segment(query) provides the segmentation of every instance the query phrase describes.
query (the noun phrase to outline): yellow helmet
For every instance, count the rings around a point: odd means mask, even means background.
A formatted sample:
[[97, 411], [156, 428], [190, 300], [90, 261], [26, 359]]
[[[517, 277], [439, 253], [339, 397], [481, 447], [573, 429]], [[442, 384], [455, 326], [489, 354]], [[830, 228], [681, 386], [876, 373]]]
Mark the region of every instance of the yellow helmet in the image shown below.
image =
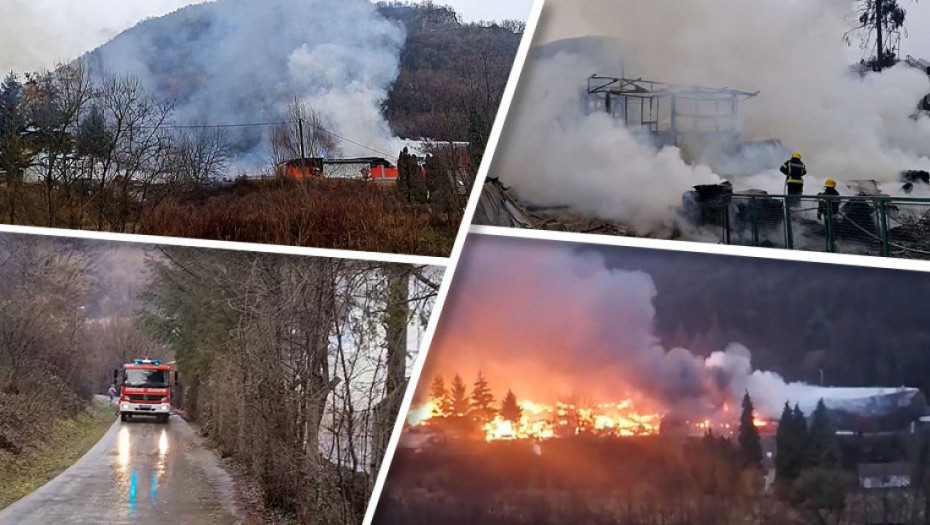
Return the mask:
[[835, 188], [836, 186], [836, 180], [832, 178], [828, 178], [825, 183], [825, 186], [831, 188]]
[[794, 158], [801, 159], [801, 154], [798, 152], [794, 152], [792, 156]]

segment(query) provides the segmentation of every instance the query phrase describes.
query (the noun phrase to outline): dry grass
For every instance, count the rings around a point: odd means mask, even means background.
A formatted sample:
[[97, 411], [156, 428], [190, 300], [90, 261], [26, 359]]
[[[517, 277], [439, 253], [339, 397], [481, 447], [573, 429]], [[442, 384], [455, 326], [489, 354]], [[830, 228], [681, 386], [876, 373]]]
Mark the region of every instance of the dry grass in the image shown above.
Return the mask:
[[353, 250], [446, 256], [450, 252], [456, 225], [437, 225], [431, 221], [427, 209], [404, 206], [395, 196], [392, 188], [359, 181], [313, 181], [301, 183], [278, 181], [246, 181], [199, 200], [168, 200], [144, 217], [140, 228], [142, 233], [219, 240], [293, 245]]
[[0, 448], [0, 477], [3, 481], [0, 485], [0, 510], [37, 489], [63, 471], [77, 460], [99, 440], [114, 421], [114, 409], [105, 403], [97, 401], [73, 417], [43, 422], [41, 437], [24, 445], [17, 454]]
[[[350, 250], [425, 255], [445, 257], [449, 255], [461, 218], [440, 217], [431, 213], [428, 206], [411, 206], [401, 202], [395, 195], [393, 186], [363, 181], [316, 180], [303, 182], [276, 180], [247, 180], [196, 194], [172, 193], [142, 204], [129, 202], [126, 215], [140, 218], [119, 226], [112, 221], [99, 222], [98, 203], [93, 199], [66, 199], [53, 194], [55, 224], [50, 224], [46, 195], [43, 187], [30, 184], [19, 191], [14, 219], [16, 224], [110, 231], [191, 238]], [[7, 188], [0, 188], [0, 221], [10, 223]], [[110, 204], [106, 216], [119, 217]]]

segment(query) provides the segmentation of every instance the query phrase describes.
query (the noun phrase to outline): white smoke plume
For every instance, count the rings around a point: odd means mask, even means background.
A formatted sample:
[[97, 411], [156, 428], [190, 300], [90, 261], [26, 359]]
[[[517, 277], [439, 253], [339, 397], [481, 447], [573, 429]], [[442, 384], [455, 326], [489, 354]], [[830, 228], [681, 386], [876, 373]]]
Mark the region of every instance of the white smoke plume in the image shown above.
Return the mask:
[[59, 62], [67, 62], [94, 48], [146, 18], [163, 15], [184, 6], [205, 1], [201, 0], [148, 0], [142, 1], [82, 0], [3, 0], [0, 5], [0, 73], [5, 74], [10, 72], [25, 73], [54, 67]]
[[[809, 170], [807, 190], [819, 188], [825, 179], [896, 181], [902, 169], [930, 169], [930, 117], [912, 118], [919, 99], [930, 91], [927, 75], [903, 65], [861, 78], [850, 71], [848, 50], [841, 37], [851, 24], [852, 2], [838, 0], [741, 2], [737, 0], [711, 0], [700, 2], [608, 0], [552, 1], [536, 42], [551, 42], [527, 68], [492, 175], [513, 186], [518, 195], [538, 205], [571, 205], [590, 214], [631, 224], [644, 234], [667, 225], [673, 215], [668, 208], [679, 205], [681, 194], [693, 185], [718, 181], [721, 170], [742, 172], [741, 176], [728, 176], [737, 189], [756, 188], [782, 194], [784, 177], [771, 165], [762, 169], [738, 159], [704, 158], [708, 166], [685, 164], [676, 149], [661, 150], [639, 144], [619, 125], [600, 115], [586, 116], [580, 102], [586, 78], [594, 73], [714, 87], [724, 87], [762, 93], [741, 105], [742, 140], [778, 139], [788, 151], [801, 151]], [[601, 49], [570, 45], [555, 38], [580, 33], [614, 38]]]
[[[725, 405], [736, 406], [747, 390], [761, 415], [777, 419], [786, 401], [811, 411], [820, 398], [863, 396], [862, 389], [827, 389], [784, 380], [777, 373], [753, 369], [750, 350], [735, 342], [705, 357], [684, 348], [665, 348], [655, 333], [657, 287], [647, 273], [610, 268], [601, 253], [550, 243], [489, 238], [471, 241], [447, 308], [448, 318], [456, 321], [441, 324], [425, 377], [461, 373], [467, 381], [481, 370], [492, 386], [512, 389], [518, 398], [547, 402], [583, 399], [612, 403], [630, 396], [658, 403], [667, 410], [709, 415]], [[421, 397], [430, 384], [429, 380], [421, 382]]]
[[[162, 18], [148, 21], [113, 39], [90, 56], [90, 63], [104, 71], [137, 75], [146, 87], [163, 99], [172, 100], [177, 104], [174, 120], [179, 124], [245, 124], [281, 121], [289, 104], [297, 99], [321, 113], [327, 129], [372, 149], [341, 141], [338, 146], [345, 155], [377, 155], [373, 150], [388, 153], [398, 152], [402, 144], [392, 135], [380, 107], [399, 72], [399, 56], [406, 36], [401, 26], [382, 17], [373, 4], [364, 0], [220, 0], [207, 4], [192, 6]], [[248, 128], [237, 133], [237, 149], [254, 153], [256, 163], [267, 159], [269, 128]]]

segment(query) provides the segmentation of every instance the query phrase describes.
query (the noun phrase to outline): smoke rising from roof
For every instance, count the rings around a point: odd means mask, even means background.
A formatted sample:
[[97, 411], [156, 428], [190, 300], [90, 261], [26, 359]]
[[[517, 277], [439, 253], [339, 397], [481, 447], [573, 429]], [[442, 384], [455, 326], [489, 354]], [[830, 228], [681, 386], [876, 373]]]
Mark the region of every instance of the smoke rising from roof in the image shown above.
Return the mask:
[[[930, 91], [927, 76], [905, 64], [862, 78], [850, 72], [847, 49], [841, 38], [851, 24], [852, 3], [827, 0], [809, 2], [713, 0], [683, 4], [669, 0], [645, 2], [590, 0], [570, 6], [565, 0], [553, 2], [536, 41], [548, 41], [568, 28], [584, 28], [589, 35], [616, 35], [609, 45], [592, 46], [588, 41], [573, 46], [558, 41], [546, 47], [528, 67], [510, 117], [494, 173], [525, 199], [538, 204], [568, 204], [600, 217], [626, 222], [645, 232], [668, 224], [672, 216], [667, 209], [680, 203], [681, 194], [693, 185], [716, 181], [722, 167], [739, 170], [738, 158], [701, 158], [709, 166], [685, 165], [676, 149], [659, 150], [636, 141], [624, 128], [600, 115], [585, 116], [579, 102], [585, 79], [593, 73], [762, 92], [741, 105], [742, 140], [779, 139], [785, 148], [802, 152], [809, 169], [808, 188], [818, 188], [826, 178], [894, 181], [904, 169], [930, 169], [930, 118], [911, 119], [919, 99]], [[782, 194], [784, 178], [772, 164], [764, 168], [745, 162], [741, 177], [729, 177], [738, 189], [755, 187]], [[613, 11], [623, 16], [602, 16]]]
[[610, 268], [601, 253], [563, 243], [524, 241], [489, 237], [470, 241], [424, 374], [418, 396], [425, 398], [431, 378], [441, 374], [447, 382], [458, 372], [469, 383], [481, 370], [499, 398], [510, 387], [519, 399], [547, 402], [574, 400], [614, 402], [630, 397], [658, 403], [665, 409], [699, 413], [717, 410], [726, 402], [735, 407], [746, 390], [763, 416], [777, 418], [786, 400], [810, 411], [821, 397], [831, 397], [835, 391], [845, 396], [863, 394], [830, 390], [799, 383], [789, 383], [776, 373], [753, 369], [750, 350], [736, 342], [704, 357], [684, 348], [664, 348], [655, 333], [657, 288], [648, 273]]
[[[272, 123], [284, 119], [288, 104], [298, 99], [322, 114], [326, 128], [382, 152], [400, 150], [400, 142], [393, 137], [380, 107], [399, 70], [399, 55], [405, 39], [403, 28], [381, 16], [372, 3], [362, 0], [222, 0], [189, 7], [162, 18], [148, 21], [120, 35], [91, 54], [90, 65], [103, 71], [137, 75], [146, 87], [163, 99], [177, 102], [174, 120], [178, 124]], [[238, 151], [252, 153], [252, 164], [268, 161], [270, 128], [238, 129], [233, 135]], [[346, 142], [338, 144], [345, 155], [373, 155], [372, 151]]]

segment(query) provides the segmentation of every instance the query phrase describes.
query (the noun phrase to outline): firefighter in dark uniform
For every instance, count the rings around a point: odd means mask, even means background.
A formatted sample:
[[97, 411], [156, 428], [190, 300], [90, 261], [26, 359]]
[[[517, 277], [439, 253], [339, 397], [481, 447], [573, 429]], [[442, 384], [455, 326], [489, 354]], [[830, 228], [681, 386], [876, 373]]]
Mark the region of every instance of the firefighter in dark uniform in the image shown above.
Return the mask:
[[[835, 234], [835, 218], [839, 211], [840, 203], [838, 199], [828, 198], [823, 199], [819, 199], [817, 215], [818, 220], [823, 219], [827, 236], [831, 243], [830, 251], [836, 251]], [[829, 177], [825, 182], [825, 190], [817, 195], [822, 196], [835, 197], [839, 196], [839, 192], [835, 189], [836, 185], [836, 181]]]
[[[801, 153], [795, 152], [790, 159], [781, 166], [780, 170], [786, 177], [786, 193], [791, 196], [799, 196], [803, 194], [803, 178], [806, 174], [806, 168], [801, 159]], [[795, 205], [798, 201], [798, 199], [790, 199], [788, 204]]]
[[[818, 211], [817, 215], [818, 219], [822, 218], [825, 220], [831, 216], [835, 216], [838, 212], [838, 206], [839, 202], [835, 199], [820, 199], [818, 206]], [[818, 196], [839, 196], [839, 192], [835, 189], [836, 185], [836, 181], [832, 178], [826, 179], [824, 191], [818, 194]]]

